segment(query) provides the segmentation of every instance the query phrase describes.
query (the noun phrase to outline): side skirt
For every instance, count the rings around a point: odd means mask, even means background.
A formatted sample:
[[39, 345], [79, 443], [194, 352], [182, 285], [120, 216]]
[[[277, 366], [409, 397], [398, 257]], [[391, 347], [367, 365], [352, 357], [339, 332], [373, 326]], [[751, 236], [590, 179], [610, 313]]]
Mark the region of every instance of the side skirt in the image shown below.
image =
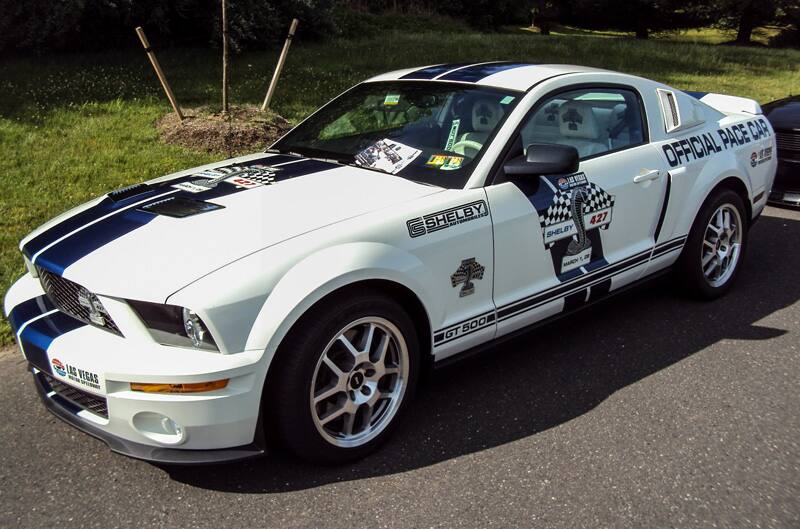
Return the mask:
[[531, 324], [527, 326], [446, 358], [439, 361], [435, 361], [433, 365], [434, 369], [445, 367], [469, 357], [477, 355], [492, 349], [501, 344], [532, 332], [537, 329], [605, 301], [619, 294], [639, 286], [671, 272], [672, 268], [668, 267], [650, 274], [618, 289], [606, 293], [601, 297], [592, 299], [573, 308]]

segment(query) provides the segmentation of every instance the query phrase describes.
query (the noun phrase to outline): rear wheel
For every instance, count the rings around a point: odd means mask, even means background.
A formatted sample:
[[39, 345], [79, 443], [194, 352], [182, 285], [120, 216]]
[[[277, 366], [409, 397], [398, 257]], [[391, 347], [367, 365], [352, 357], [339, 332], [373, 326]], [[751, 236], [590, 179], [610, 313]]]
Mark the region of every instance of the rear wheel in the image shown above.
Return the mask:
[[357, 296], [337, 296], [305, 316], [282, 345], [277, 362], [275, 376], [270, 377], [265, 404], [282, 444], [303, 459], [324, 463], [341, 463], [362, 457], [375, 449], [390, 435], [412, 395], [418, 375], [418, 341], [412, 321], [398, 304], [379, 293], [365, 293]]
[[748, 229], [745, 206], [740, 196], [732, 190], [724, 189], [709, 197], [697, 217], [688, 238], [679, 262], [679, 268], [684, 282], [691, 294], [704, 299], [715, 299], [725, 294], [732, 286], [740, 269], [747, 243]]

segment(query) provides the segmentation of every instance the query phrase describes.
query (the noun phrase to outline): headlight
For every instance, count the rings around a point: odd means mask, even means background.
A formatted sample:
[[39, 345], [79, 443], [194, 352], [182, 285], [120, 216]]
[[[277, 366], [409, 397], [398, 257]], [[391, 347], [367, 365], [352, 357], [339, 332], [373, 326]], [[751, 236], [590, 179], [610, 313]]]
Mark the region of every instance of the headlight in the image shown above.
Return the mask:
[[193, 345], [198, 348], [202, 347], [205, 339], [209, 334], [207, 329], [199, 316], [189, 309], [183, 308], [182, 312], [184, 329], [187, 335], [191, 340]]
[[132, 300], [126, 300], [138, 315], [147, 328], [154, 340], [162, 344], [186, 347], [192, 347], [205, 350], [218, 351], [217, 346], [207, 327], [199, 316], [189, 309], [174, 305], [161, 304]]

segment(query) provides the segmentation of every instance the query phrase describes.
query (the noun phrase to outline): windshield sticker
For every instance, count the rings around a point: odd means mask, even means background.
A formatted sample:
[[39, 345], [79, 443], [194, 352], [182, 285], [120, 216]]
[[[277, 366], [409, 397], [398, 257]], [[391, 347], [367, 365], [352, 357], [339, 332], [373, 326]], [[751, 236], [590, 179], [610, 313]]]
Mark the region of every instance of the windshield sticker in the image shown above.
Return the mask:
[[464, 157], [452, 156], [439, 168], [442, 170], [455, 170], [461, 168]]
[[460, 119], [453, 119], [452, 122], [451, 127], [445, 147], [445, 151], [451, 151], [455, 143], [460, 125]]
[[388, 94], [385, 96], [384, 103], [382, 103], [386, 106], [393, 106], [399, 104], [400, 98], [400, 94]]
[[356, 163], [359, 165], [384, 171], [392, 174], [396, 174], [404, 168], [416, 158], [421, 152], [421, 150], [387, 139], [382, 139], [356, 155]]
[[462, 156], [454, 156], [443, 154], [435, 154], [437, 155], [432, 155], [426, 163], [427, 166], [438, 168], [442, 170], [453, 170], [458, 169], [462, 166], [463, 158]]
[[500, 104], [505, 105], [507, 105], [511, 103], [515, 100], [515, 97], [513, 96], [505, 96], [500, 102]]

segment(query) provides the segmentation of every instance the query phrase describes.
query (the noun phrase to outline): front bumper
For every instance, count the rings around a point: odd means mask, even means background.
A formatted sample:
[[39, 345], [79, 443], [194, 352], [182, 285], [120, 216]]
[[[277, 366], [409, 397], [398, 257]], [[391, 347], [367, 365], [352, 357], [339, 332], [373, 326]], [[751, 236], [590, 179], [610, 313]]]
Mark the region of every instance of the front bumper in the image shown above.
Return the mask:
[[783, 158], [779, 158], [777, 171], [773, 187], [768, 199], [770, 203], [781, 205], [800, 206], [800, 160], [796, 160]]
[[[6, 296], [5, 309], [23, 355], [31, 367], [37, 388], [46, 407], [59, 418], [106, 443], [113, 451], [133, 457], [162, 463], [185, 464], [208, 464], [249, 458], [263, 454], [263, 437], [259, 420], [264, 369], [261, 352], [249, 351], [233, 354], [224, 354], [161, 345], [148, 338], [146, 333], [123, 328], [124, 337], [78, 321], [59, 311], [49, 302], [37, 280], [27, 274], [10, 288]], [[205, 382], [229, 379], [227, 387], [209, 392], [182, 394], [143, 393], [131, 390], [130, 382], [159, 383], [184, 383]]]
[[41, 371], [31, 366], [36, 389], [47, 410], [60, 419], [81, 431], [102, 441], [114, 452], [134, 458], [162, 464], [189, 465], [215, 464], [248, 459], [264, 455], [263, 440], [245, 445], [231, 448], [204, 450], [192, 450], [168, 448], [142, 444], [113, 435], [85, 419], [81, 419], [79, 415], [83, 410], [68, 399], [64, 398], [54, 391]]

